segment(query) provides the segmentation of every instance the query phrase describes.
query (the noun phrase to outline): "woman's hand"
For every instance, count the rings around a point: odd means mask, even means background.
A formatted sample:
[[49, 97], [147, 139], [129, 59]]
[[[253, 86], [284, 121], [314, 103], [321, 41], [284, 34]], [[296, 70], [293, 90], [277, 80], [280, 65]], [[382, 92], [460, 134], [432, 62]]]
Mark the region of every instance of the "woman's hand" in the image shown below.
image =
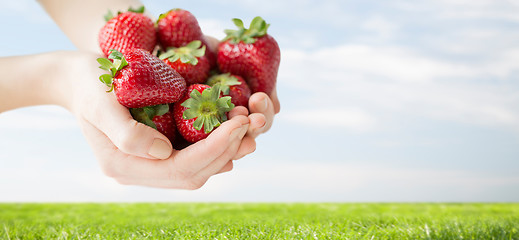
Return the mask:
[[106, 92], [107, 87], [99, 81], [99, 75], [105, 73], [98, 66], [96, 59], [99, 55], [87, 52], [66, 51], [25, 56], [0, 58], [0, 69], [5, 73], [0, 80], [0, 111], [31, 105], [52, 104], [61, 105], [69, 110], [77, 117], [79, 124], [97, 159], [104, 173], [123, 184], [140, 185], [153, 187], [193, 189], [199, 188], [213, 175], [231, 170], [233, 166], [232, 160], [238, 159], [254, 151], [256, 146], [253, 138], [243, 138], [250, 127], [247, 108], [237, 108], [229, 113], [230, 119], [220, 126], [205, 139], [179, 151], [173, 149], [169, 139], [156, 130], [134, 120], [126, 107], [119, 104], [114, 94]]
[[[249, 100], [249, 107], [250, 113], [249, 117], [250, 123], [249, 128], [247, 132], [246, 139], [250, 138], [254, 139], [261, 134], [267, 132], [272, 126], [275, 114], [280, 113], [280, 103], [277, 94], [276, 86], [272, 92], [268, 94], [261, 92], [259, 92], [252, 94]], [[208, 46], [208, 50], [213, 52], [217, 55], [218, 44], [219, 46], [219, 40], [213, 37], [205, 35]]]
[[248, 111], [244, 108], [237, 108], [230, 112], [229, 119], [220, 126], [205, 139], [189, 146], [179, 151], [174, 149], [168, 139], [158, 131], [134, 120], [130, 114], [127, 108], [118, 103], [113, 93], [106, 93], [107, 88], [98, 80], [98, 76], [103, 73], [98, 67], [95, 60], [98, 56], [88, 53], [82, 53], [77, 59], [76, 70], [80, 77], [69, 76], [72, 103], [63, 105], [77, 116], [81, 127], [99, 162], [105, 174], [116, 179], [121, 184], [141, 185], [154, 187], [169, 188], [195, 189], [201, 187], [212, 175], [229, 171], [233, 168], [232, 160], [238, 159], [256, 150], [254, 139], [243, 139], [249, 128]]

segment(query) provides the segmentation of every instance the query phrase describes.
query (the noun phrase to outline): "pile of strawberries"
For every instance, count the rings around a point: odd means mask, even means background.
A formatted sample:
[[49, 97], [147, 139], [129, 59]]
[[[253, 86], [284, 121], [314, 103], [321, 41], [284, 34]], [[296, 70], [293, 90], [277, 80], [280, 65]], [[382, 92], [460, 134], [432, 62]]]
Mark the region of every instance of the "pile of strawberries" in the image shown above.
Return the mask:
[[280, 59], [280, 52], [277, 42], [266, 32], [269, 25], [260, 17], [253, 18], [247, 30], [240, 19], [232, 19], [238, 30], [224, 30], [227, 35], [218, 45], [217, 49], [212, 49], [193, 14], [183, 9], [173, 9], [161, 15], [156, 23], [143, 13], [145, 8], [131, 9], [126, 12], [119, 12], [115, 17], [110, 13], [104, 18], [108, 21], [101, 29], [98, 37], [100, 48], [107, 58], [98, 58], [100, 68], [111, 72], [100, 76], [100, 80], [108, 86], [115, 94], [119, 103], [128, 108], [134, 119], [158, 130], [170, 139], [172, 143], [183, 142], [193, 143], [207, 137], [211, 132], [228, 118], [227, 114], [236, 106], [248, 106], [248, 99], [253, 92], [264, 92], [270, 94], [275, 86]]

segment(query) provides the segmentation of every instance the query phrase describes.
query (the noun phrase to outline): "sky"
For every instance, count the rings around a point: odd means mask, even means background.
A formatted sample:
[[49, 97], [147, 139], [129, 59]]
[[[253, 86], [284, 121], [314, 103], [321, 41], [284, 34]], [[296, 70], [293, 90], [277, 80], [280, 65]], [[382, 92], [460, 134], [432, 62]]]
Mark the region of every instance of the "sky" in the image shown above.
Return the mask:
[[[519, 0], [353, 1], [326, 0], [322, 1], [235, 0], [209, 1], [142, 1], [154, 16], [177, 6], [191, 11], [198, 19], [205, 34], [223, 38], [223, 29], [233, 28], [232, 18], [241, 18], [247, 23], [256, 16], [262, 16], [270, 25], [269, 32], [279, 43], [281, 50], [281, 63], [278, 78], [278, 90], [282, 111], [276, 116], [272, 130], [258, 138], [256, 152], [236, 162], [232, 172], [212, 177], [201, 189], [193, 191], [156, 189], [136, 186], [124, 186], [103, 175], [72, 114], [57, 106], [39, 106], [20, 109], [0, 114], [0, 202], [138, 202], [142, 201], [167, 202], [425, 202], [519, 202], [519, 13]], [[28, 0], [2, 1], [0, 12], [0, 57], [76, 49], [36, 2]]]

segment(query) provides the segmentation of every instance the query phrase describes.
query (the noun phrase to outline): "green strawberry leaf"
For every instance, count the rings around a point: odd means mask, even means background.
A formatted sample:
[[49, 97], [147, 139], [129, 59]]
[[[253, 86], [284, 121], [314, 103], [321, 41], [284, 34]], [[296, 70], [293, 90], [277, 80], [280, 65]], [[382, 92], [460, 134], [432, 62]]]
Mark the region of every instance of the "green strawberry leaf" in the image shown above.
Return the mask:
[[99, 78], [101, 82], [102, 82], [110, 88], [110, 89], [106, 91], [109, 92], [113, 91], [114, 88], [113, 79], [112, 75], [108, 74], [104, 74], [99, 77]]
[[189, 63], [193, 65], [197, 65], [198, 63], [198, 58], [195, 57], [190, 55], [191, 56], [187, 56], [188, 62]]
[[189, 57], [185, 55], [180, 55], [180, 59], [182, 63], [186, 63], [190, 61]]
[[198, 117], [193, 123], [193, 127], [197, 130], [201, 130], [201, 129], [203, 126], [205, 121], [205, 117]]
[[137, 8], [129, 7], [128, 11], [131, 12], [138, 13], [142, 13], [140, 14], [144, 13], [145, 9], [145, 7], [143, 6], [141, 6]]
[[201, 47], [202, 43], [200, 40], [195, 40], [193, 41], [192, 41], [185, 46], [186, 48], [193, 49], [197, 49]]
[[198, 117], [198, 113], [195, 108], [189, 108], [185, 110], [183, 114], [183, 118], [186, 119], [192, 119]]
[[221, 91], [224, 95], [228, 95], [230, 90], [230, 86], [241, 85], [241, 82], [234, 76], [233, 76], [229, 73], [225, 73], [223, 74], [213, 75], [213, 76], [209, 78], [206, 84], [213, 87], [216, 85], [219, 85]]
[[198, 58], [205, 55], [206, 46], [202, 46], [202, 42], [198, 40], [194, 40], [183, 47], [176, 48], [172, 47], [165, 52], [159, 55], [159, 58], [163, 60], [166, 59], [173, 63], [179, 60], [183, 63], [189, 63], [192, 65], [197, 65], [199, 61]]
[[107, 86], [111, 87], [112, 83], [112, 76], [109, 74], [104, 74], [99, 77], [100, 81], [107, 85]]
[[112, 62], [109, 60], [105, 58], [97, 58], [97, 62], [102, 66], [98, 67], [101, 68], [101, 69], [109, 71], [110, 69], [110, 68], [114, 67]]
[[200, 48], [196, 49], [195, 49], [191, 51], [191, 55], [197, 57], [201, 57], [205, 55], [206, 47], [205, 45]]
[[155, 116], [161, 116], [165, 114], [169, 111], [169, 104], [159, 104], [161, 105], [156, 105], [155, 108]]
[[175, 11], [179, 11], [183, 9], [178, 8], [174, 8], [166, 12], [159, 15], [159, 19], [158, 17], [156, 24], [157, 23], [168, 15], [170, 12]]
[[123, 59], [123, 54], [117, 50], [116, 49], [112, 49], [111, 48], [110, 53], [108, 57], [110, 59], [117, 60], [115, 59], [120, 60], [121, 60], [122, 57]]
[[113, 70], [112, 72], [114, 77], [116, 73], [116, 72], [128, 65], [128, 63], [124, 57], [122, 53], [114, 49], [112, 49], [110, 54], [108, 57], [108, 58], [113, 60], [113, 65], [115, 69], [115, 73]]
[[244, 28], [244, 24], [242, 20], [237, 18], [233, 18], [232, 20], [235, 25], [240, 29]]
[[226, 113], [232, 110], [235, 106], [230, 101], [231, 97], [220, 97], [220, 88], [217, 84], [217, 86], [205, 89], [201, 94], [198, 90], [194, 90], [190, 93], [190, 97], [180, 105], [186, 108], [183, 114], [183, 119], [192, 119], [196, 118], [193, 123], [193, 127], [198, 130], [204, 128], [204, 132], [208, 133], [225, 121], [227, 120]]
[[146, 107], [142, 108], [130, 108], [130, 112], [133, 118], [137, 121], [151, 127], [155, 129], [157, 129], [156, 125], [152, 120], [152, 116], [151, 119], [146, 109]]
[[108, 10], [108, 11], [104, 16], [104, 20], [107, 22], [113, 18], [114, 18], [114, 16], [112, 12], [110, 11], [112, 10]]
[[252, 20], [248, 29], [245, 28], [241, 20], [236, 18], [232, 19], [233, 23], [239, 28], [236, 30], [224, 30], [226, 37], [222, 40], [225, 41], [230, 40], [232, 44], [236, 44], [242, 41], [247, 44], [251, 44], [255, 42], [257, 38], [261, 37], [267, 34], [267, 30], [270, 25], [265, 22], [261, 17], [257, 16]]
[[128, 65], [128, 63], [125, 59], [123, 55], [119, 51], [112, 49], [110, 54], [108, 58], [113, 60], [113, 63], [109, 60], [104, 58], [100, 58], [96, 59], [99, 64], [100, 64], [99, 68], [106, 70], [110, 72], [110, 74], [104, 74], [99, 77], [100, 81], [102, 82], [110, 88], [107, 92], [109, 92], [113, 91], [114, 87], [113, 83], [113, 79], [121, 69]]
[[153, 121], [154, 116], [160, 116], [166, 114], [169, 110], [169, 105], [167, 104], [159, 104], [161, 105], [149, 106], [141, 108], [130, 108], [130, 112], [132, 116], [134, 119], [155, 129], [157, 129], [156, 125]]
[[153, 107], [147, 106], [149, 107], [143, 107], [142, 109], [145, 114], [151, 119], [153, 118], [155, 114], [155, 109], [154, 111]]

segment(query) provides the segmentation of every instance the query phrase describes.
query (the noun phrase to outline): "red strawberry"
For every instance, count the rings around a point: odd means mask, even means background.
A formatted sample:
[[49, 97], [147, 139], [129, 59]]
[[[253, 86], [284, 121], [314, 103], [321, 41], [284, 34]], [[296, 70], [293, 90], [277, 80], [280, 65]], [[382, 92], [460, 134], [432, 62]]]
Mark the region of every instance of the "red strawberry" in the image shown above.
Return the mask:
[[212, 131], [227, 119], [226, 113], [230, 111], [234, 108], [230, 97], [220, 97], [220, 91], [219, 86], [212, 87], [202, 84], [194, 84], [188, 87], [188, 94], [185, 95], [183, 99], [174, 104], [174, 112], [173, 112], [178, 131], [183, 137], [186, 140], [193, 143], [206, 138]]
[[120, 13], [113, 18], [111, 12], [106, 16], [107, 22], [101, 29], [98, 36], [98, 42], [103, 53], [107, 56], [110, 54], [110, 50], [115, 49], [123, 53], [125, 53], [134, 48], [138, 48], [153, 52], [157, 42], [156, 32], [153, 21], [150, 18], [143, 14], [144, 10], [144, 6], [136, 10], [130, 8], [128, 12]]
[[255, 17], [251, 23], [249, 29], [246, 29], [240, 19], [232, 19], [239, 30], [226, 30], [227, 36], [218, 48], [217, 62], [219, 67], [222, 72], [227, 72], [244, 77], [253, 93], [258, 92], [272, 93], [274, 86], [275, 88], [280, 59], [280, 50], [278, 45], [274, 38], [267, 34], [267, 30], [269, 26], [261, 17]]
[[[195, 40], [200, 40], [204, 46], [208, 46], [207, 42], [197, 20], [193, 14], [186, 10], [176, 8], [160, 15], [157, 24], [157, 31], [158, 41], [162, 47], [162, 49], [167, 49], [170, 47], [182, 47]], [[216, 61], [216, 57], [214, 53], [208, 50], [205, 54], [210, 62], [211, 66], [214, 66]]]
[[206, 84], [212, 87], [219, 83], [223, 96], [231, 96], [231, 101], [234, 105], [247, 107], [248, 103], [251, 93], [251, 91], [249, 87], [242, 77], [236, 75], [232, 75], [228, 73], [223, 74], [215, 75], [210, 78], [209, 79]]
[[173, 69], [157, 57], [142, 49], [133, 49], [124, 54], [115, 50], [110, 54], [108, 58], [113, 60], [113, 64], [110, 60], [103, 58], [98, 58], [97, 61], [102, 65], [99, 67], [112, 73], [99, 76], [101, 81], [111, 88], [109, 91], [114, 90], [119, 103], [129, 108], [137, 108], [177, 102], [184, 95], [186, 88], [185, 80]]
[[173, 143], [175, 139], [176, 132], [176, 128], [173, 116], [172, 105], [171, 107], [167, 104], [161, 104], [161, 105], [139, 108], [131, 108], [130, 112], [134, 119], [151, 127], [156, 129], [163, 134]]
[[205, 54], [206, 47], [202, 45], [201, 41], [197, 40], [191, 42], [185, 46], [178, 48], [171, 47], [165, 52], [158, 57], [178, 72], [186, 81], [187, 85], [198, 83], [204, 83], [209, 76], [210, 66], [209, 60], [207, 58], [204, 54]]

